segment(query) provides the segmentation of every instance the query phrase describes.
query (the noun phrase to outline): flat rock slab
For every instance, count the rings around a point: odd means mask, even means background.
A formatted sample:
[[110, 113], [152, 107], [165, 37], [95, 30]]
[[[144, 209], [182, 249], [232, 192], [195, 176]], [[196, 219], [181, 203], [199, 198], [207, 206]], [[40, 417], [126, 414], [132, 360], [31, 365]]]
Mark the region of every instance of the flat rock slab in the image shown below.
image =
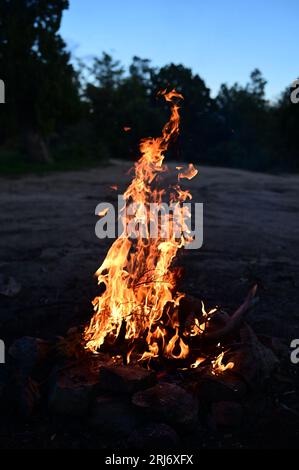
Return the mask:
[[95, 395], [95, 391], [98, 380], [98, 371], [91, 370], [84, 364], [71, 367], [67, 367], [56, 370], [52, 375], [50, 382], [50, 388], [48, 400], [49, 409], [54, 413], [77, 417], [87, 415], [91, 402]]
[[132, 401], [135, 406], [149, 414], [153, 418], [174, 426], [188, 428], [192, 428], [196, 424], [198, 417], [198, 403], [196, 398], [181, 387], [177, 385], [168, 383], [161, 383], [144, 391], [137, 392], [133, 396]]
[[120, 366], [115, 366], [107, 367], [105, 366], [100, 368], [99, 378], [99, 382], [98, 386], [100, 390], [111, 392], [132, 394], [137, 391], [146, 389], [154, 385], [156, 381], [156, 377], [155, 373], [146, 369], [140, 367]]
[[136, 427], [140, 426], [143, 421], [131, 404], [125, 401], [119, 399], [115, 399], [110, 396], [102, 396], [98, 396], [92, 408], [91, 408], [89, 424], [94, 429], [100, 434], [113, 437], [114, 438], [125, 438], [129, 436]]

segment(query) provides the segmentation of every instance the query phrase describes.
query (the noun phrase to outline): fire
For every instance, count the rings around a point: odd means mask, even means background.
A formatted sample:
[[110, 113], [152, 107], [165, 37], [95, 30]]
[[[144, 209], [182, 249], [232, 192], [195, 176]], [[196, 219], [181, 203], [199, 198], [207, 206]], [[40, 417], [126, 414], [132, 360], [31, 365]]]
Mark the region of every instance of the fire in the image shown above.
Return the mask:
[[[195, 176], [198, 174], [198, 170], [196, 169], [192, 163], [190, 163], [187, 169], [179, 173], [178, 178], [178, 179], [182, 179], [185, 178], [189, 180], [190, 180]], [[181, 167], [177, 167], [177, 169], [184, 169]]]
[[[132, 352], [139, 352], [138, 361], [144, 361], [160, 356], [173, 359], [183, 359], [189, 355], [189, 347], [184, 340], [178, 318], [178, 307], [184, 294], [177, 291], [178, 270], [173, 267], [173, 262], [179, 249], [193, 241], [185, 221], [191, 215], [182, 204], [185, 200], [189, 200], [193, 197], [188, 190], [182, 190], [178, 183], [168, 188], [159, 188], [160, 176], [168, 170], [164, 163], [164, 156], [171, 141], [178, 137], [180, 117], [178, 100], [184, 98], [174, 90], [167, 93], [166, 90], [160, 93], [171, 106], [171, 117], [164, 127], [160, 137], [143, 139], [140, 143], [140, 157], [134, 166], [134, 176], [123, 196], [127, 206], [133, 203], [136, 210], [134, 215], [122, 212], [123, 232], [112, 244], [102, 264], [96, 272], [98, 283], [103, 289], [103, 293], [93, 300], [94, 314], [84, 333], [85, 347], [96, 353], [105, 343], [112, 344], [119, 338], [127, 344], [127, 364], [131, 361]], [[165, 200], [173, 204], [176, 212], [175, 223], [173, 213], [163, 214], [164, 225], [167, 229], [167, 237], [162, 230], [161, 218], [154, 217], [149, 207], [153, 203], [162, 205]], [[206, 312], [203, 305], [201, 315], [203, 323], [194, 323], [193, 336], [203, 332], [209, 316], [214, 311]], [[179, 166], [178, 181], [183, 178], [192, 179], [198, 172], [191, 163], [186, 170]], [[153, 221], [158, 227], [158, 232], [155, 238], [150, 237], [149, 228]], [[132, 237], [135, 225], [143, 227], [143, 233], [137, 237]], [[178, 237], [177, 224], [182, 228]], [[194, 362], [199, 365], [201, 357]]]
[[206, 360], [206, 358], [202, 357], [198, 357], [200, 358], [197, 358], [195, 362], [193, 364], [192, 363], [190, 367], [192, 368], [196, 368]]
[[190, 335], [191, 336], [195, 336], [200, 335], [205, 332], [207, 324], [210, 319], [211, 315], [217, 311], [217, 308], [213, 308], [207, 312], [204, 304], [202, 300], [201, 305], [202, 305], [201, 310], [201, 324], [199, 321], [197, 317], [195, 317], [194, 322], [191, 328]]
[[222, 362], [222, 361], [224, 357], [224, 351], [220, 353], [214, 361], [212, 361], [212, 372], [214, 375], [224, 372], [225, 370], [234, 368], [234, 363], [232, 362], [228, 362], [225, 366]]

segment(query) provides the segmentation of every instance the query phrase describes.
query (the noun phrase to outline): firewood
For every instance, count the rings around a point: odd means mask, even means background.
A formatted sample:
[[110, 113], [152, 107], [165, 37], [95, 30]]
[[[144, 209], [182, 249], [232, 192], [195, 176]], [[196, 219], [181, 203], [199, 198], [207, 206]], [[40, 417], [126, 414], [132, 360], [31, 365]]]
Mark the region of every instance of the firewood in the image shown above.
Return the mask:
[[244, 302], [240, 306], [233, 314], [225, 325], [225, 326], [217, 330], [209, 332], [209, 331], [205, 332], [203, 336], [203, 340], [208, 341], [218, 341], [226, 337], [232, 333], [238, 328], [239, 328], [243, 320], [244, 314], [255, 305], [257, 301], [255, 296], [257, 288], [257, 285], [254, 286], [249, 292]]

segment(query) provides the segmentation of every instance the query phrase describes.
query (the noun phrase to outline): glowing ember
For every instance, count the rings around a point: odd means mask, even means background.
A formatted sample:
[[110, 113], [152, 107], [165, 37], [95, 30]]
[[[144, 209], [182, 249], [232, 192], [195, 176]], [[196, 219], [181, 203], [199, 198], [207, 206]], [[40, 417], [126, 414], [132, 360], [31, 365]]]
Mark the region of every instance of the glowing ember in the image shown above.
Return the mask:
[[221, 352], [213, 362], [212, 360], [212, 369], [213, 367], [212, 373], [214, 374], [221, 373], [228, 369], [232, 369], [234, 367], [234, 363], [232, 362], [228, 362], [225, 366], [222, 362], [222, 361], [224, 357], [224, 352]]
[[203, 302], [201, 302], [202, 307], [201, 310], [201, 324], [198, 319], [195, 316], [194, 323], [191, 327], [190, 336], [196, 336], [201, 334], [205, 332], [207, 324], [210, 319], [211, 315], [217, 311], [217, 307], [212, 309], [207, 312], [205, 308], [205, 306]]
[[[190, 180], [195, 176], [197, 175], [198, 171], [194, 166], [192, 163], [190, 163], [187, 169], [179, 173], [178, 178], [178, 179], [182, 179], [185, 178], [189, 180]], [[177, 169], [181, 169], [183, 167], [177, 167]]]

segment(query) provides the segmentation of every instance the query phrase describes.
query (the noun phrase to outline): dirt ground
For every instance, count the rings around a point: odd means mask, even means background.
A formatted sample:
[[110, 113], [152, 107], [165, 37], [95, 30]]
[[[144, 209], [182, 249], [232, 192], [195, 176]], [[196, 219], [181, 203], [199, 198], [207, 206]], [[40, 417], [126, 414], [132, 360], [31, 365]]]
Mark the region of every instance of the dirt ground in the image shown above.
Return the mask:
[[[118, 194], [124, 190], [129, 179], [127, 165], [114, 162], [105, 167], [82, 171], [52, 174], [44, 176], [28, 176], [20, 178], [0, 178], [0, 273], [14, 277], [22, 286], [20, 293], [12, 297], [0, 296], [0, 336], [8, 346], [10, 341], [18, 336], [33, 335], [47, 338], [64, 333], [68, 327], [87, 321], [92, 313], [91, 300], [98, 290], [93, 275], [105, 255], [109, 241], [96, 238], [94, 229], [97, 218], [94, 213], [97, 204], [104, 201], [115, 202]], [[298, 241], [299, 227], [299, 176], [288, 175], [282, 176], [261, 174], [229, 169], [201, 167], [196, 178], [183, 186], [190, 187], [194, 201], [204, 203], [204, 244], [200, 250], [183, 250], [180, 261], [185, 268], [183, 287], [185, 291], [203, 299], [209, 305], [221, 305], [230, 312], [237, 306], [253, 283], [258, 282], [259, 302], [247, 319], [259, 334], [281, 337], [289, 343], [293, 338], [299, 338], [299, 313], [298, 309], [299, 257]], [[119, 191], [111, 190], [110, 185], [119, 185]]]

